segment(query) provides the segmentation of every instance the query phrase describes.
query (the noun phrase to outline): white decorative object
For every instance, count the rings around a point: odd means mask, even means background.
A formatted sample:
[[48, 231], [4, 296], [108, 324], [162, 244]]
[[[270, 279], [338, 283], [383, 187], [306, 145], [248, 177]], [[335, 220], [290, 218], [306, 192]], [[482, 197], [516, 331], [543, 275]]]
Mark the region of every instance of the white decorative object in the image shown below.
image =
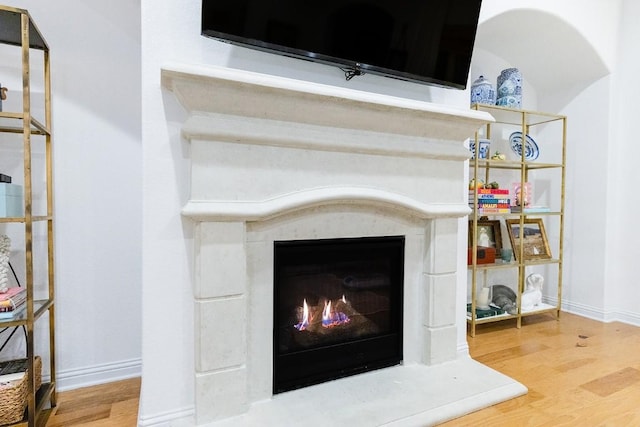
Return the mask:
[[484, 287], [482, 288], [481, 288], [480, 292], [477, 298], [477, 308], [484, 310], [488, 310], [489, 308], [490, 294], [490, 288], [488, 287]]
[[529, 275], [526, 279], [526, 288], [522, 295], [522, 301], [521, 308], [524, 310], [530, 310], [537, 306], [542, 305], [542, 289], [544, 281], [544, 277], [542, 275], [535, 273]]
[[504, 70], [503, 70], [497, 79], [497, 95], [496, 105], [512, 108], [521, 108], [522, 98], [522, 76], [520, 72], [517, 68], [509, 68]]
[[[525, 161], [531, 161], [536, 160], [539, 156], [539, 148], [537, 144], [533, 138], [529, 135], [525, 135]], [[516, 131], [511, 134], [509, 138], [510, 145], [513, 152], [520, 158], [522, 155], [522, 148], [523, 144], [522, 137], [522, 132]]]
[[10, 248], [11, 242], [9, 237], [5, 235], [0, 235], [0, 293], [6, 293], [8, 289], [9, 285], [8, 275], [9, 267], [9, 262]]
[[495, 105], [496, 101], [496, 94], [494, 89], [491, 83], [485, 77], [481, 75], [478, 79], [475, 80], [471, 86], [470, 92], [471, 98], [471, 105], [476, 104], [480, 104]]
[[[481, 159], [486, 159], [488, 158], [491, 141], [488, 139], [479, 139], [479, 143], [478, 158]], [[470, 138], [469, 148], [472, 153], [472, 159], [475, 159], [476, 151], [475, 142], [475, 138]]]

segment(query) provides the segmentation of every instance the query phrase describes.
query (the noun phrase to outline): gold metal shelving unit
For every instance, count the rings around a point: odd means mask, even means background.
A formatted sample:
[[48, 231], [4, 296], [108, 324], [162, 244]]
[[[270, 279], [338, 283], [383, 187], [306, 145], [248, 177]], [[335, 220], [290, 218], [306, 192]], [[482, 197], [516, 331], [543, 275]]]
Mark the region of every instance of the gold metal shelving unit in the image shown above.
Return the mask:
[[[13, 318], [0, 320], [0, 328], [11, 327], [24, 327], [26, 331], [26, 350], [28, 362], [28, 387], [27, 408], [24, 419], [12, 426], [44, 426], [52, 409], [56, 404], [55, 333], [53, 213], [52, 154], [50, 60], [49, 47], [27, 10], [0, 5], [0, 44], [14, 46], [21, 50], [22, 90], [22, 111], [8, 111], [0, 112], [0, 146], [4, 146], [9, 134], [22, 134], [22, 140], [24, 207], [24, 217], [1, 217], [0, 223], [8, 227], [20, 226], [24, 227], [25, 279], [24, 285], [27, 290], [27, 307], [23, 312]], [[48, 352], [50, 381], [41, 385], [39, 389], [35, 390], [34, 359], [36, 355], [34, 330], [36, 322], [46, 317], [48, 313]], [[32, 116], [31, 69], [30, 54], [42, 52], [44, 100], [44, 120], [40, 121]], [[39, 143], [44, 145], [44, 163], [46, 183], [46, 212], [34, 212], [33, 203], [34, 185], [32, 165], [34, 146], [41, 147]], [[46, 239], [46, 267], [46, 295], [41, 299], [35, 299], [34, 268], [34, 239]], [[34, 233], [34, 226], [37, 222], [45, 225], [37, 229], [46, 236]], [[15, 96], [18, 90], [10, 93]]]
[[[470, 219], [470, 232], [471, 262], [468, 267], [471, 285], [470, 298], [471, 310], [467, 314], [470, 335], [474, 337], [476, 333], [476, 325], [515, 319], [517, 328], [521, 327], [523, 317], [542, 313], [553, 313], [559, 320], [562, 300], [563, 241], [564, 225], [566, 142], [566, 116], [533, 111], [520, 110], [497, 106], [475, 104], [470, 108], [488, 112], [495, 118], [495, 122], [488, 124], [475, 134], [475, 146], [479, 147], [479, 138], [489, 139], [492, 147], [496, 141], [506, 141], [506, 134], [513, 131], [521, 131], [523, 137], [520, 159], [510, 160], [491, 160], [491, 151], [485, 160], [476, 156], [470, 162], [470, 178], [490, 183], [498, 173], [501, 178], [512, 177], [513, 181], [521, 183], [533, 182], [535, 191], [536, 175], [542, 171], [554, 177], [545, 176], [545, 185], [555, 187], [557, 194], [548, 212], [530, 212], [491, 214], [478, 214], [478, 192], [469, 203], [474, 203]], [[500, 221], [501, 227], [506, 224], [506, 220], [515, 220], [518, 225], [518, 241], [523, 242], [525, 221], [530, 218], [540, 218], [543, 224], [554, 222], [555, 238], [550, 250], [554, 256], [543, 259], [525, 259], [524, 244], [519, 245], [519, 252], [514, 248], [516, 260], [508, 263], [499, 260], [501, 254], [496, 254], [496, 263], [479, 264], [477, 259], [478, 235], [478, 221], [484, 216]], [[514, 291], [517, 296], [517, 314], [501, 314], [488, 317], [478, 318], [476, 314], [478, 286], [492, 282], [492, 275], [515, 271], [516, 282]], [[525, 279], [531, 269], [555, 267], [557, 295], [538, 307], [524, 311], [521, 306], [521, 297], [525, 287]], [[540, 149], [553, 154], [542, 160], [526, 160], [525, 136], [539, 130], [545, 134], [544, 140], [537, 141]], [[550, 280], [545, 277], [545, 285]]]

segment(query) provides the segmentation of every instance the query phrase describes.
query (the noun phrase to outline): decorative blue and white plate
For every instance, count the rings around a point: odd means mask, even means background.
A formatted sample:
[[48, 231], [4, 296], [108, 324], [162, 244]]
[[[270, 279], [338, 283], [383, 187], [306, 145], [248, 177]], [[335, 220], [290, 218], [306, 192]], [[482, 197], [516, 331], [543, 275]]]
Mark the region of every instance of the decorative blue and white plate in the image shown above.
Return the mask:
[[[525, 161], [531, 161], [536, 160], [539, 156], [539, 149], [537, 143], [528, 135], [526, 135], [525, 140]], [[522, 156], [522, 132], [517, 131], [510, 134], [509, 140], [512, 151], [520, 157]]]

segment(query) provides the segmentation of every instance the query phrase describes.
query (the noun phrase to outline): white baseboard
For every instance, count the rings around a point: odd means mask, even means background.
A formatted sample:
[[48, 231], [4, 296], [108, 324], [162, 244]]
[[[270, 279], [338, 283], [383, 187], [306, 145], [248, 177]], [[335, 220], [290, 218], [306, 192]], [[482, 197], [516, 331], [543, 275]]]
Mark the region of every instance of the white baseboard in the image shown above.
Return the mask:
[[141, 416], [138, 421], [138, 427], [189, 427], [195, 425], [195, 407], [193, 406], [175, 410], [159, 414], [155, 414], [150, 416]]
[[635, 326], [640, 326], [640, 313], [615, 309], [609, 310], [605, 310], [567, 301], [563, 301], [562, 305], [562, 309], [570, 313], [607, 323], [617, 321]]
[[82, 368], [58, 371], [56, 380], [57, 384], [57, 391], [64, 391], [122, 380], [141, 376], [141, 360], [140, 358]]

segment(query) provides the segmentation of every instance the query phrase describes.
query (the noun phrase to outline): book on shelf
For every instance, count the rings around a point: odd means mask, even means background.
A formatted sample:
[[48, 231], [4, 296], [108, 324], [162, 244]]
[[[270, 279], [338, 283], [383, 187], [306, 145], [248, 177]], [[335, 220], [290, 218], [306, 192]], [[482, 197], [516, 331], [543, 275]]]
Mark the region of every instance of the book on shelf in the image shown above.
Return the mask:
[[20, 314], [26, 307], [27, 306], [26, 301], [24, 301], [18, 305], [14, 307], [0, 307], [0, 319], [10, 319]]
[[509, 208], [478, 208], [477, 211], [478, 214], [504, 214], [511, 213], [511, 209]]
[[[484, 318], [501, 315], [505, 313], [505, 310], [495, 306], [489, 305], [489, 309], [483, 309], [476, 307], [475, 311], [476, 313], [476, 318], [481, 319], [479, 318]], [[471, 316], [472, 303], [467, 303], [467, 316]]]
[[[477, 195], [478, 201], [489, 200], [510, 200], [510, 195], [508, 194], [498, 194], [494, 195], [490, 194]], [[470, 194], [469, 195], [469, 200], [474, 200], [474, 194], [472, 193]]]
[[26, 302], [27, 297], [26, 288], [22, 287], [13, 287], [8, 289], [8, 291], [4, 293], [0, 293], [0, 312], [4, 308], [14, 308], [22, 303]]
[[[479, 209], [494, 208], [499, 208], [506, 209], [511, 208], [510, 204], [501, 202], [498, 202], [494, 203], [478, 203], [477, 206]], [[471, 207], [473, 207], [473, 204], [470, 204]]]
[[[487, 203], [507, 203], [511, 204], [511, 199], [508, 197], [492, 197], [490, 198], [478, 198], [477, 201], [478, 204]], [[468, 200], [470, 204], [474, 203], [475, 199], [471, 195]]]
[[550, 212], [550, 208], [547, 206], [528, 206], [523, 209], [519, 206], [514, 206], [512, 207], [511, 208], [511, 212], [514, 213], [541, 213]]
[[509, 189], [501, 188], [495, 189], [479, 188], [475, 190], [472, 190], [474, 189], [469, 190], [469, 194], [473, 196], [476, 192], [479, 195], [508, 195], [509, 193]]
[[[486, 209], [507, 209], [511, 207], [512, 203], [508, 189], [477, 189], [476, 191], [472, 190], [469, 191], [469, 205], [471, 208]], [[499, 213], [509, 213], [505, 211]]]
[[10, 299], [18, 295], [26, 292], [26, 288], [17, 286], [16, 287], [12, 287], [8, 288], [6, 292], [2, 293], [0, 293], [0, 302]]

